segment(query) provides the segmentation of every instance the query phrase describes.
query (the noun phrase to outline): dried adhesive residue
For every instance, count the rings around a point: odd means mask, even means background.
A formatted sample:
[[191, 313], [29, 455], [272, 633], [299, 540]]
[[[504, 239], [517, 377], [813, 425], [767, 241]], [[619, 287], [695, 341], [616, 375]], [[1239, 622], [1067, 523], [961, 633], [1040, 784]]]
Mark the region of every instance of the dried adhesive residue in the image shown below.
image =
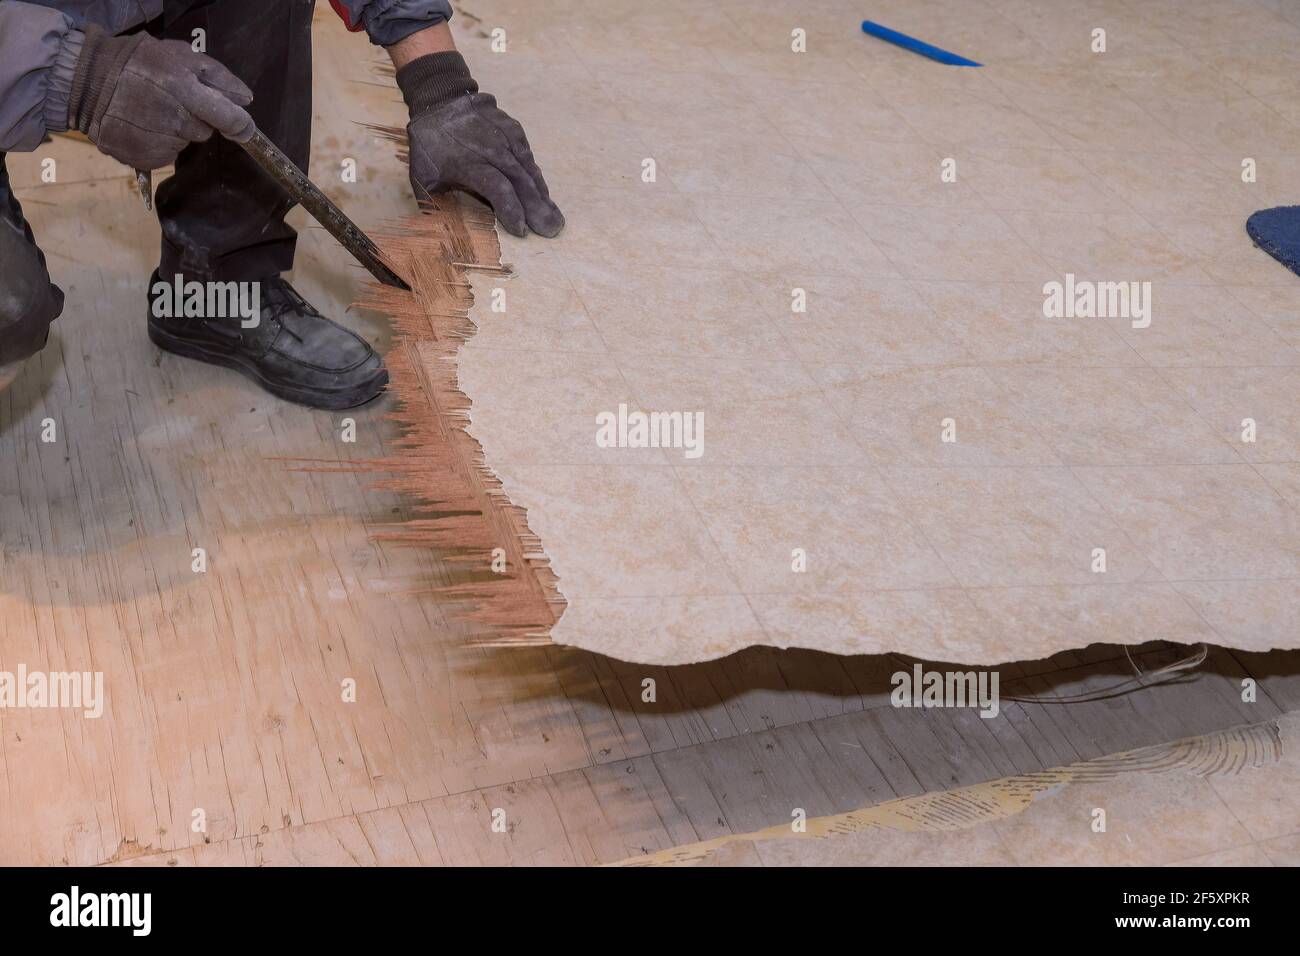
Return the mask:
[[1124, 774], [1179, 771], [1200, 776], [1237, 773], [1248, 767], [1262, 767], [1279, 762], [1283, 753], [1279, 725], [1273, 721], [1162, 744], [1025, 775], [1017, 775], [967, 787], [899, 799], [841, 814], [807, 819], [805, 833], [795, 834], [787, 823], [751, 833], [734, 834], [624, 860], [620, 866], [655, 866], [699, 863], [731, 845], [781, 839], [829, 838], [871, 830], [890, 830], [916, 833], [964, 830], [1018, 814], [1035, 802], [1071, 784], [1110, 780]]
[[432, 590], [452, 602], [452, 618], [469, 623], [476, 638], [489, 643], [543, 643], [566, 606], [538, 537], [530, 531], [524, 510], [510, 503], [499, 479], [487, 466], [480, 443], [467, 432], [471, 402], [458, 385], [457, 352], [477, 330], [468, 315], [474, 299], [468, 279], [469, 273], [510, 274], [500, 263], [501, 252], [492, 217], [467, 209], [453, 198], [442, 198], [376, 240], [398, 273], [413, 287], [410, 293], [371, 283], [357, 304], [384, 314], [393, 324], [398, 342], [385, 358], [399, 406], [391, 417], [404, 428], [396, 455], [342, 467], [384, 475], [376, 486], [414, 496], [419, 516], [375, 537], [436, 549], [452, 580]]

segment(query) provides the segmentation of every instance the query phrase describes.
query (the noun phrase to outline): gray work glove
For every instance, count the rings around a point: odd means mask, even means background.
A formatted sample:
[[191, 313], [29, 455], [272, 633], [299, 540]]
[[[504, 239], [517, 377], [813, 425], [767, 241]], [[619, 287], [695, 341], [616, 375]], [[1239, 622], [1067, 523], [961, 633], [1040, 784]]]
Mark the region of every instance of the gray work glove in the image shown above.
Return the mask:
[[516, 236], [525, 236], [529, 228], [546, 238], [556, 236], [564, 227], [564, 217], [553, 201], [521, 125], [501, 109], [493, 96], [479, 92], [460, 53], [451, 51], [425, 55], [401, 67], [396, 78], [412, 116], [408, 126], [411, 183], [417, 199], [423, 201], [448, 190], [459, 189], [476, 195], [490, 204], [505, 229]]
[[93, 27], [88, 30], [75, 68], [69, 104], [68, 127], [85, 133], [101, 151], [136, 169], [150, 171], [173, 163], [184, 146], [210, 138], [214, 130], [237, 142], [247, 141], [255, 131], [255, 123], [244, 108], [253, 100], [249, 88], [212, 57], [194, 52], [188, 43], [176, 40], [161, 41], [143, 33], [115, 38]]

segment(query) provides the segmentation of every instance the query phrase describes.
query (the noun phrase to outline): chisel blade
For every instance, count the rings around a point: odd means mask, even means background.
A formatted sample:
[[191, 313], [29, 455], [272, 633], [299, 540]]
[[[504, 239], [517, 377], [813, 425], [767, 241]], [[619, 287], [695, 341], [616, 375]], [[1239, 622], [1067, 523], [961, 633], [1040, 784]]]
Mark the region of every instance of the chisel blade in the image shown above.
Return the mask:
[[358, 227], [277, 147], [259, 129], [248, 142], [240, 144], [259, 165], [270, 175], [332, 235], [381, 283], [406, 291], [411, 291], [410, 286], [389, 267], [375, 243]]

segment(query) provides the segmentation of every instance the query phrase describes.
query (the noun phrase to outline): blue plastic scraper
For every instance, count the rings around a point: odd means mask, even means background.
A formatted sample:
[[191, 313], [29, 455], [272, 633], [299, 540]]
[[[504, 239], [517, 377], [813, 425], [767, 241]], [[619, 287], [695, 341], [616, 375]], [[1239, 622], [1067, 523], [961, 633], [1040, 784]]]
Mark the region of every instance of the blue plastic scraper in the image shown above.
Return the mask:
[[863, 32], [944, 64], [950, 65], [978, 67], [980, 63], [947, 51], [869, 20], [862, 21]]

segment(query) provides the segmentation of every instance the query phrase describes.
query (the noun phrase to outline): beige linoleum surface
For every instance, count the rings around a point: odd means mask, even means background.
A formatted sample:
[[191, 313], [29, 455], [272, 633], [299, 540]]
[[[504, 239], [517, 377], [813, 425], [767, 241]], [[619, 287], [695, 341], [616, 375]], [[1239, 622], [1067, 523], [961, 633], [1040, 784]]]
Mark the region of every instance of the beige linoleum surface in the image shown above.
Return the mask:
[[[552, 638], [634, 662], [691, 663], [757, 643], [855, 653], [894, 652], [986, 663], [1039, 657], [1092, 640], [1130, 643], [1152, 632], [1258, 650], [1299, 644], [1300, 527], [1294, 488], [1300, 439], [1300, 279], [1253, 247], [1243, 228], [1252, 210], [1300, 200], [1300, 124], [1281, 101], [1294, 89], [1300, 14], [1283, 3], [1236, 0], [1194, 12], [1175, 2], [873, 3], [872, 18], [985, 63], [978, 70], [942, 66], [861, 34], [862, 6], [843, 0], [799, 4], [609, 0], [530, 5], [484, 0], [471, 6], [483, 33], [505, 29], [506, 52], [474, 51], [482, 79], [525, 123], [569, 224], [555, 242], [505, 240], [505, 257], [518, 268], [505, 313], [476, 308], [480, 333], [461, 353], [461, 383], [474, 402], [472, 431], [545, 546], [569, 606]], [[629, 410], [703, 414], [703, 450], [596, 446], [596, 414]], [[1077, 281], [1150, 283], [1150, 314], [1046, 318], [1044, 283]], [[1092, 52], [1094, 28], [1106, 30], [1106, 52]], [[791, 50], [794, 30], [804, 30], [806, 53]]]

